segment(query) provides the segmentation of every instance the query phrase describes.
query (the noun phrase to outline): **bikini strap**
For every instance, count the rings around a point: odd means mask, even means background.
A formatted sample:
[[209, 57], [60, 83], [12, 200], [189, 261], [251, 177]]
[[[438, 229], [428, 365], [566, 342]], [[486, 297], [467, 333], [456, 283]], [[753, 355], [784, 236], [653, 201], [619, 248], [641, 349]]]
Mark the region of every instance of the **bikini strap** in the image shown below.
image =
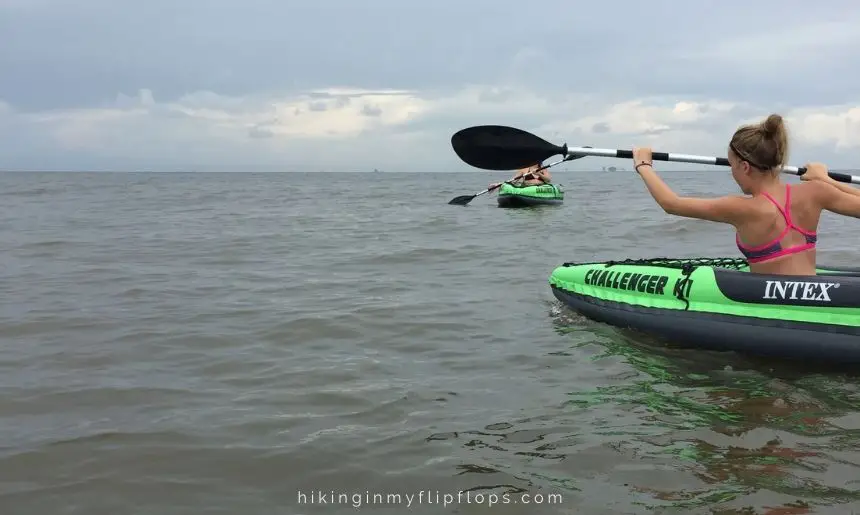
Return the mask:
[[786, 190], [785, 205], [783, 211], [784, 216], [789, 227], [796, 228], [793, 222], [790, 212], [791, 190], [791, 185], [786, 183]]
[[787, 184], [786, 196], [785, 209], [769, 194], [766, 192], [762, 192], [762, 195], [770, 201], [779, 210], [783, 217], [788, 227], [792, 226], [791, 218], [788, 213], [790, 197], [790, 185]]

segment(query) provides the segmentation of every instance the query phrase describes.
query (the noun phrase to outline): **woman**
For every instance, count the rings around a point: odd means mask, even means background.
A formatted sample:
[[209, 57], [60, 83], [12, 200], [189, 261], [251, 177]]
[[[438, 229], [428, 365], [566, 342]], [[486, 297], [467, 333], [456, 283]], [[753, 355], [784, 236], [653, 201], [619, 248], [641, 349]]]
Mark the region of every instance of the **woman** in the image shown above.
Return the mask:
[[[527, 168], [518, 170], [517, 172], [509, 181], [516, 185], [524, 186], [533, 185], [547, 184], [551, 183], [551, 175], [548, 169], [537, 171], [543, 163], [538, 163]], [[501, 182], [497, 183], [491, 183], [488, 189], [492, 189], [502, 184]], [[530, 177], [524, 178], [525, 175], [531, 173]]]
[[807, 181], [794, 186], [781, 182], [780, 171], [787, 161], [788, 139], [782, 117], [773, 113], [762, 123], [738, 127], [729, 144], [727, 156], [733, 177], [743, 193], [750, 196], [735, 195], [705, 199], [678, 196], [662, 181], [653, 168], [651, 148], [633, 148], [634, 166], [657, 203], [669, 214], [730, 224], [737, 228], [736, 244], [749, 263], [751, 272], [787, 275], [815, 275], [815, 248], [817, 240], [816, 232], [821, 212], [825, 209], [839, 214], [860, 218], [860, 195], [850, 189], [844, 191], [822, 177], [827, 177], [827, 167], [819, 163], [808, 163]]

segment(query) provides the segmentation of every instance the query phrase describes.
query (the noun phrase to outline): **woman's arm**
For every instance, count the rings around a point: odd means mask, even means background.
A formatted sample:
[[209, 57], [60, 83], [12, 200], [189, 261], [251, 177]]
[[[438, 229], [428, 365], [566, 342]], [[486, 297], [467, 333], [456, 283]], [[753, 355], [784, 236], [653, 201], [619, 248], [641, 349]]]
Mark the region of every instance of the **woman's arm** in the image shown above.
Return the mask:
[[853, 187], [848, 184], [837, 181], [828, 176], [824, 179], [820, 181], [829, 184], [833, 186], [837, 189], [846, 194], [855, 196], [860, 197], [860, 189]]
[[860, 197], [860, 189], [851, 186], [845, 183], [840, 182], [828, 177], [827, 183], [830, 184], [842, 192], [851, 195], [855, 196]]
[[841, 215], [860, 218], [860, 194], [857, 194], [857, 190], [853, 188], [845, 191], [837, 187], [838, 184], [832, 184], [828, 181], [820, 180], [809, 184], [816, 184], [818, 197], [821, 203], [821, 206], [828, 210]]
[[526, 179], [524, 176], [529, 173], [529, 168], [525, 168], [523, 169], [519, 169], [509, 180], [509, 182], [514, 182], [523, 181]]
[[[513, 184], [522, 183], [529, 178], [536, 176], [540, 172], [529, 172], [529, 168], [525, 168], [517, 171], [511, 178], [504, 182], [512, 183]], [[502, 184], [502, 182], [497, 183], [491, 183], [487, 188], [492, 189]]]
[[645, 183], [652, 196], [666, 213], [691, 218], [725, 223], [737, 226], [753, 214], [752, 205], [747, 199], [741, 196], [727, 196], [710, 199], [706, 199], [678, 196], [657, 174], [653, 167], [651, 149], [647, 147], [643, 148], [633, 148], [634, 167]]
[[829, 176], [827, 166], [821, 163], [806, 163], [807, 172], [800, 176], [802, 181], [817, 181], [824, 182], [833, 186], [839, 190], [850, 195], [860, 196], [860, 189], [848, 185], [848, 184], [837, 181], [833, 179]]
[[725, 223], [737, 226], [743, 220], [748, 216], [750, 204], [743, 196], [726, 196], [708, 199], [678, 196], [656, 173], [651, 164], [639, 165], [638, 171], [652, 196], [666, 213], [691, 218]]
[[548, 171], [544, 170], [537, 171], [537, 168], [532, 171], [532, 167], [521, 169], [509, 180], [512, 182], [518, 182], [525, 183], [525, 181], [533, 179], [546, 183], [550, 183]]
[[547, 184], [551, 183], [552, 177], [551, 179], [551, 174], [548, 170], [547, 168], [536, 173], [537, 178], [541, 180], [543, 183]]

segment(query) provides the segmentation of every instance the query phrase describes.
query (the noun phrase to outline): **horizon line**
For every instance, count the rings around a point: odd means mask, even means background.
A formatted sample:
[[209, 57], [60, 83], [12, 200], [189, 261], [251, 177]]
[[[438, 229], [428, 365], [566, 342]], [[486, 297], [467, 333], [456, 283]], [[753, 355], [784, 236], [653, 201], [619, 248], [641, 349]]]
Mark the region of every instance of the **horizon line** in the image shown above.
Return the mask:
[[[312, 171], [292, 170], [242, 170], [243, 166], [237, 166], [232, 169], [210, 170], [185, 170], [181, 169], [171, 170], [156, 170], [152, 169], [132, 170], [110, 169], [0, 169], [0, 173], [135, 173], [197, 173], [201, 174], [216, 173], [292, 173], [311, 174], [315, 173], [334, 174], [450, 174], [475, 173], [486, 174], [497, 172], [511, 172], [515, 170], [471, 170], [443, 171], [439, 170], [419, 171], [410, 171], [402, 170], [394, 171], [372, 170], [355, 170], [351, 171], [337, 170], [316, 170]], [[554, 170], [553, 173], [574, 173], [593, 172], [616, 173], [630, 173], [634, 171], [621, 168], [616, 170], [596, 169], [568, 170]], [[707, 172], [716, 171], [712, 168], [668, 169], [660, 170], [660, 173], [700, 172]], [[860, 172], [860, 169], [828, 168], [832, 172]], [[248, 168], [257, 168], [250, 165]], [[265, 168], [276, 168], [273, 166]]]

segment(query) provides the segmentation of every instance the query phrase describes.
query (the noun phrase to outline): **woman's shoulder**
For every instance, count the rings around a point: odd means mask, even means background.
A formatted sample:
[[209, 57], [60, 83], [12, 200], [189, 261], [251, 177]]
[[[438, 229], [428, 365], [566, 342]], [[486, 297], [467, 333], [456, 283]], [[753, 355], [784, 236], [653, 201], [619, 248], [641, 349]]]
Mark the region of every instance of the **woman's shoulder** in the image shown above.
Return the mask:
[[734, 207], [740, 212], [752, 217], [757, 217], [769, 214], [773, 209], [773, 203], [768, 200], [763, 196], [759, 195], [730, 195], [731, 201]]
[[815, 202], [821, 201], [823, 195], [827, 194], [829, 185], [821, 181], [814, 180], [812, 181], [805, 181], [798, 184], [791, 184], [790, 187], [792, 199], [797, 199]]

